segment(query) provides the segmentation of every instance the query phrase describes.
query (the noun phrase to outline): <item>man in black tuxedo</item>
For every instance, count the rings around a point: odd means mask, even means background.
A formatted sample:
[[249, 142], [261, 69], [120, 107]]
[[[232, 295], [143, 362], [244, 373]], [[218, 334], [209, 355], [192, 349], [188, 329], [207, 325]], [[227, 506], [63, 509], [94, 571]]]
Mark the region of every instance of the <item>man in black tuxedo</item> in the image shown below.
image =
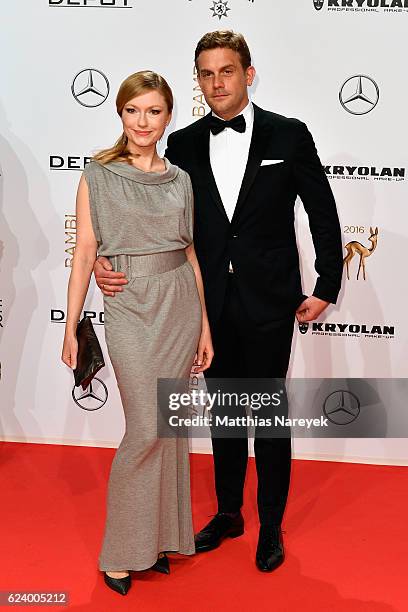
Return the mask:
[[[173, 163], [187, 171], [191, 177], [195, 200], [194, 243], [203, 278], [206, 302], [214, 348], [213, 362], [206, 372], [206, 378], [285, 378], [289, 362], [295, 317], [300, 323], [316, 319], [330, 303], [336, 303], [341, 284], [342, 270], [342, 241], [335, 201], [311, 135], [304, 123], [262, 109], [248, 100], [248, 89], [255, 76], [248, 47], [242, 35], [227, 30], [205, 34], [197, 45], [195, 56], [199, 85], [212, 112], [189, 126], [170, 135], [165, 156]], [[260, 525], [256, 564], [261, 571], [271, 571], [280, 565], [284, 558], [281, 524], [288, 494], [291, 459], [291, 437], [255, 437], [254, 445], [258, 484], [258, 509]], [[245, 438], [222, 438], [212, 436], [218, 513], [196, 536], [196, 551], [202, 552], [214, 549], [227, 537], [236, 537], [244, 532], [244, 523], [241, 510], [249, 446]], [[299, 194], [307, 213], [316, 255], [315, 266], [318, 276], [312, 296], [303, 295], [294, 225], [294, 204]], [[95, 277], [107, 295], [117, 290], [122, 282], [121, 273], [112, 272], [106, 259], [102, 265], [95, 264]]]

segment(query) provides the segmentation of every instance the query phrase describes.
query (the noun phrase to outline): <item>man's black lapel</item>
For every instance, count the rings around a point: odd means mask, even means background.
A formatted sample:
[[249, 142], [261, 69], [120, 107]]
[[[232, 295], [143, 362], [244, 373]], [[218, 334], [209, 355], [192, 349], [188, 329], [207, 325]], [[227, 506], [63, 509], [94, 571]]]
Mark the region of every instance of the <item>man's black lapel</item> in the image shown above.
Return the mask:
[[209, 126], [211, 114], [210, 112], [202, 121], [202, 128], [199, 133], [197, 139], [196, 148], [198, 167], [198, 171], [203, 180], [203, 181], [208, 188], [216, 205], [225, 219], [226, 219], [229, 224], [230, 222], [222, 202], [212, 170], [210, 162], [210, 154], [209, 150], [210, 132]]
[[255, 178], [263, 158], [264, 152], [271, 137], [271, 132], [273, 128], [270, 122], [265, 121], [266, 112], [259, 108], [257, 105], [253, 104], [254, 110], [254, 119], [253, 130], [246, 168], [244, 175], [232, 220], [235, 221], [244, 206], [247, 196]]

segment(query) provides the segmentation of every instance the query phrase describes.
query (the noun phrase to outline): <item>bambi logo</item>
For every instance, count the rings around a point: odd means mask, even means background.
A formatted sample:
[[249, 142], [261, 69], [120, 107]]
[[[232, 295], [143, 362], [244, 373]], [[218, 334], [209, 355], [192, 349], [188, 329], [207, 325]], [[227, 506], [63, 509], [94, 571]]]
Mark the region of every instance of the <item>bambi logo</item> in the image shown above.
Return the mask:
[[347, 274], [347, 279], [350, 280], [349, 271], [349, 263], [354, 256], [354, 255], [358, 253], [360, 257], [358, 271], [357, 276], [357, 280], [359, 279], [359, 275], [362, 267], [363, 271], [363, 277], [366, 281], [365, 266], [365, 259], [371, 255], [375, 250], [377, 245], [378, 227], [375, 228], [375, 232], [370, 226], [370, 235], [368, 239], [371, 243], [371, 247], [367, 247], [357, 241], [351, 241], [345, 245], [345, 249], [347, 250], [347, 254], [344, 259], [342, 264], [346, 266]]

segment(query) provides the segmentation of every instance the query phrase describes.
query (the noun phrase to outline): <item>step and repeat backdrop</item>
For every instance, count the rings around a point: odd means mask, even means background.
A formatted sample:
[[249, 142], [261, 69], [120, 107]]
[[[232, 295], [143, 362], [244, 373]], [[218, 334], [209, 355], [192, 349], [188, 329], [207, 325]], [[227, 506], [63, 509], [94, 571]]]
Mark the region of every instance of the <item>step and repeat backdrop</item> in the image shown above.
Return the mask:
[[[127, 75], [145, 68], [162, 73], [173, 88], [176, 104], [169, 133], [199, 119], [209, 111], [197, 82], [193, 59], [195, 45], [204, 32], [229, 28], [243, 33], [251, 49], [257, 76], [249, 95], [260, 107], [303, 120], [309, 127], [336, 198], [343, 234], [345, 262], [343, 284], [338, 304], [329, 308], [319, 320], [295, 329], [290, 376], [301, 378], [407, 378], [408, 327], [406, 323], [408, 230], [408, 126], [407, 122], [408, 86], [405, 76], [408, 0], [21, 0], [4, 4], [1, 9], [0, 178], [0, 285], [1, 439], [117, 447], [125, 429], [118, 391], [104, 341], [102, 295], [92, 279], [84, 310], [91, 314], [108, 363], [86, 393], [74, 388], [72, 373], [60, 360], [66, 311], [66, 292], [76, 241], [75, 195], [81, 171], [94, 151], [113, 143], [122, 131], [114, 104], [118, 86]], [[408, 453], [404, 439], [350, 439], [345, 428], [343, 437], [336, 439], [294, 439], [294, 456], [406, 464]], [[299, 201], [296, 224], [305, 293], [311, 292], [315, 282], [314, 253], [306, 216]], [[210, 439], [192, 440], [193, 451], [210, 452]]]

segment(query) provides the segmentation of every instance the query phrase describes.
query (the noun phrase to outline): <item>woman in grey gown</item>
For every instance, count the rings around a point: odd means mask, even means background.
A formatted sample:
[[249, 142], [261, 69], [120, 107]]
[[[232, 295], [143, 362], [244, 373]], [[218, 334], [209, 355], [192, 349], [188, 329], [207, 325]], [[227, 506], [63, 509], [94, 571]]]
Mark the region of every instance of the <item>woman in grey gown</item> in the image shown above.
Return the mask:
[[76, 208], [77, 220], [77, 241], [68, 288], [67, 320], [62, 355], [62, 361], [74, 370], [77, 356], [76, 326], [83, 307], [97, 253], [109, 257], [114, 269], [126, 271], [129, 282], [115, 297], [104, 297], [106, 343], [120, 393], [126, 424], [125, 433], [113, 459], [108, 486], [106, 523], [99, 561], [107, 586], [125, 595], [131, 584], [130, 571], [152, 568], [167, 573], [169, 568], [165, 553], [171, 551], [189, 555], [195, 552], [191, 511], [188, 442], [186, 438], [159, 438], [157, 434], [157, 378], [188, 378], [194, 363], [194, 372], [209, 368], [213, 354], [200, 271], [193, 245], [193, 198], [191, 182], [187, 173], [158, 156], [156, 146], [171, 118], [173, 99], [169, 86], [161, 76], [148, 70], [130, 75], [122, 84], [116, 99], [117, 111], [123, 123], [123, 133], [114, 146], [95, 155], [85, 169], [79, 183]]

